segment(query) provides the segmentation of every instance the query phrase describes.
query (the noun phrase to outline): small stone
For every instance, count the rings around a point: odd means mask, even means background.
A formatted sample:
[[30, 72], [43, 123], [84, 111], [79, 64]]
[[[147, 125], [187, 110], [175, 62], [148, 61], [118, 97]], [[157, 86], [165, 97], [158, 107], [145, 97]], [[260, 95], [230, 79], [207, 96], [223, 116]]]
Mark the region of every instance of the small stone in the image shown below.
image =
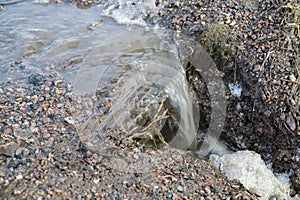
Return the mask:
[[253, 68], [253, 72], [257, 72], [261, 71], [261, 66], [260, 65], [256, 65], [254, 69]]
[[209, 186], [206, 186], [204, 189], [207, 194], [211, 194], [211, 190]]
[[295, 131], [296, 127], [296, 123], [294, 118], [292, 114], [290, 112], [286, 119], [286, 123], [292, 131]]
[[201, 164], [200, 163], [196, 163], [195, 166], [195, 168], [200, 168], [201, 166]]
[[272, 196], [268, 199], [271, 200], [276, 200], [278, 199], [274, 196]]
[[20, 97], [16, 99], [17, 102], [21, 102], [23, 99], [24, 98]]
[[23, 178], [22, 174], [20, 174], [16, 176], [16, 179], [19, 180], [23, 179]]
[[54, 189], [54, 192], [60, 194], [64, 192], [60, 189]]
[[45, 87], [45, 89], [44, 90], [48, 92], [52, 89], [49, 87]]
[[100, 180], [101, 179], [93, 179], [93, 182], [96, 184], [98, 184]]
[[12, 93], [14, 92], [14, 89], [12, 88], [7, 88], [6, 90]]
[[43, 117], [39, 119], [41, 120], [40, 121], [44, 123], [45, 124], [52, 122], [51, 121], [51, 119], [47, 117]]
[[75, 120], [71, 117], [66, 117], [64, 120], [64, 122], [68, 124], [69, 125], [74, 125], [75, 124]]
[[19, 146], [18, 144], [14, 142], [12, 142], [2, 145], [0, 145], [0, 154], [11, 157], [12, 156], [14, 156], [16, 151]]
[[294, 74], [291, 74], [289, 77], [289, 78], [292, 82], [296, 82], [297, 79], [296, 78]]
[[57, 89], [56, 88], [55, 92], [57, 95], [61, 95], [63, 92], [63, 90]]
[[46, 81], [46, 77], [44, 75], [37, 73], [33, 74], [31, 74], [28, 78], [30, 84], [37, 85], [41, 85]]
[[[233, 183], [232, 188], [239, 189], [241, 187], [238, 185], [234, 185]], [[257, 142], [256, 144], [258, 145]]]
[[56, 86], [63, 83], [65, 81], [61, 80], [56, 80], [53, 82], [55, 86]]
[[169, 199], [171, 199], [173, 195], [172, 194], [171, 192], [165, 192], [165, 196]]
[[177, 191], [182, 193], [184, 190], [182, 186], [177, 186]]
[[139, 159], [139, 156], [137, 154], [133, 154], [133, 158], [137, 160]]

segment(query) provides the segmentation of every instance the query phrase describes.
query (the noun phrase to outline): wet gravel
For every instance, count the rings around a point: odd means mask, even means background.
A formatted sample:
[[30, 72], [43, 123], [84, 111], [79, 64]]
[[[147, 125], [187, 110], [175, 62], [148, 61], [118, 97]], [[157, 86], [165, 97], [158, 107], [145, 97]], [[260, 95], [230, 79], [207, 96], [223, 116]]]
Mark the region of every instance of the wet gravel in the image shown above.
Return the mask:
[[138, 144], [128, 144], [121, 140], [122, 134], [117, 132], [106, 135], [106, 140], [111, 142], [111, 149], [107, 149], [102, 154], [90, 152], [81, 142], [76, 130], [86, 115], [90, 114], [88, 109], [77, 108], [81, 105], [94, 104], [90, 101], [83, 102], [88, 98], [81, 98], [73, 96], [71, 92], [73, 86], [61, 80], [53, 78], [47, 75], [35, 74], [34, 78], [43, 77], [43, 82], [32, 82], [32, 78], [14, 83], [10, 82], [0, 84], [0, 128], [1, 132], [0, 139], [0, 177], [1, 199], [109, 199], [151, 199], [255, 199], [254, 195], [249, 193], [238, 181], [228, 181], [224, 175], [214, 169], [207, 161], [194, 158], [167, 148], [159, 150], [144, 147]]

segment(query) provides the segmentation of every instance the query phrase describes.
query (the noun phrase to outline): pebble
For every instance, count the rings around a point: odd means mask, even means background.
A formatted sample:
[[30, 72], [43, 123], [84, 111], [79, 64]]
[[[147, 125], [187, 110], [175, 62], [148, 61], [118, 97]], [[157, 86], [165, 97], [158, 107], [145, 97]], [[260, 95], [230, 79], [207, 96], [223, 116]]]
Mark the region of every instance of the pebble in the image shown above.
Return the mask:
[[6, 144], [0, 145], [0, 154], [11, 157], [15, 155], [15, 153], [19, 146], [20, 145], [14, 142], [11, 142]]
[[271, 200], [276, 200], [278, 199], [274, 196], [272, 196], [268, 199]]
[[93, 182], [96, 184], [98, 184], [100, 180], [101, 179], [93, 179]]
[[182, 186], [177, 186], [177, 191], [182, 193], [183, 191], [184, 193], [184, 190]]
[[167, 198], [170, 199], [174, 196], [173, 195], [171, 192], [166, 192], [164, 193]]
[[75, 124], [75, 120], [71, 117], [66, 117], [65, 119], [64, 117], [64, 122], [68, 124], [69, 125], [70, 125], [74, 126]]
[[210, 186], [205, 186], [204, 190], [207, 194], [211, 194], [211, 190]]
[[32, 74], [28, 77], [29, 83], [38, 86], [36, 85], [41, 85], [46, 81], [46, 77], [44, 75], [37, 73], [33, 74]]
[[23, 175], [21, 174], [20, 174], [16, 176], [16, 179], [19, 180], [23, 179]]
[[200, 168], [201, 166], [201, 164], [200, 163], [196, 163], [195, 166], [195, 168]]

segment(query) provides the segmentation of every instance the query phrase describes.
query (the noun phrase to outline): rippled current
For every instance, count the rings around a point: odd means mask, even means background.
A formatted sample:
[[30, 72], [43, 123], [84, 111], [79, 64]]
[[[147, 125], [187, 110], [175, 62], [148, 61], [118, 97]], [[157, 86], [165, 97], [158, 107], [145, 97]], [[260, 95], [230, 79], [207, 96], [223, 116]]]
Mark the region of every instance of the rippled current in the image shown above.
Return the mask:
[[[192, 104], [188, 90], [188, 86], [182, 66], [177, 56], [175, 47], [167, 41], [168, 33], [159, 30], [153, 31], [148, 28], [135, 25], [130, 26], [117, 24], [113, 19], [101, 15], [102, 7], [94, 7], [85, 10], [79, 9], [74, 5], [66, 6], [52, 4], [46, 5], [24, 2], [7, 7], [0, 14], [1, 33], [0, 52], [0, 63], [1, 67], [0, 76], [2, 81], [25, 79], [31, 73], [39, 72], [46, 74], [56, 73], [64, 79], [74, 84], [74, 93], [78, 95], [90, 94], [96, 91], [98, 87], [109, 85], [111, 80], [115, 77], [120, 77], [120, 73], [124, 70], [122, 88], [112, 97], [113, 105], [106, 121], [102, 122], [104, 128], [120, 128], [127, 132], [131, 132], [137, 125], [128, 112], [137, 112], [137, 108], [127, 108], [133, 104], [133, 96], [140, 95], [141, 88], [154, 86], [160, 88], [160, 93], [164, 92], [164, 98], [168, 98], [172, 109], [176, 110], [175, 114], [179, 123], [178, 132], [174, 138], [176, 142], [171, 142], [172, 146], [185, 150], [195, 141], [196, 133], [193, 118]], [[144, 100], [138, 99], [141, 112], [145, 110], [148, 104], [155, 104], [157, 100], [155, 96], [144, 95]], [[26, 67], [10, 67], [16, 59], [22, 60]], [[105, 11], [105, 15], [111, 15], [111, 7]], [[115, 65], [117, 61], [122, 65]]]

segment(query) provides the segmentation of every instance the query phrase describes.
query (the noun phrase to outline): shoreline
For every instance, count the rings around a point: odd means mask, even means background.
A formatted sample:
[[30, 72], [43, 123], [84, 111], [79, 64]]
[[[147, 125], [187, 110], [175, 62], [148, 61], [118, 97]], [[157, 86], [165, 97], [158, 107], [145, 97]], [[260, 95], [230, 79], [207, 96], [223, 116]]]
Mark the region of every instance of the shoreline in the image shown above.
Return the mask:
[[[196, 166], [191, 166], [190, 172], [182, 171], [186, 163], [196, 162], [191, 158], [180, 158], [179, 164], [170, 159], [157, 168], [157, 172], [149, 176], [142, 174], [139, 180], [134, 173], [113, 181], [114, 175], [120, 173], [101, 165], [98, 157], [87, 151], [82, 147], [74, 129], [70, 124], [64, 122], [66, 118], [72, 116], [70, 103], [65, 103], [71, 100], [71, 86], [63, 82], [55, 84], [55, 79], [49, 78], [44, 84], [35, 86], [29, 85], [0, 87], [0, 93], [5, 94], [8, 99], [3, 97], [0, 103], [1, 109], [13, 115], [19, 120], [9, 124], [1, 118], [1, 129], [4, 134], [1, 140], [1, 160], [5, 161], [1, 168], [8, 173], [0, 174], [1, 189], [7, 189], [7, 186], [14, 186], [9, 191], [12, 195], [18, 197], [25, 192], [30, 196], [36, 194], [49, 198], [55, 197], [66, 198], [60, 188], [64, 186], [64, 181], [69, 179], [69, 187], [75, 186], [75, 192], [80, 194], [80, 190], [84, 191], [83, 196], [94, 198], [108, 198], [104, 192], [110, 191], [113, 197], [128, 198], [132, 196], [159, 198], [158, 194], [166, 198], [194, 198], [191, 191], [197, 193], [196, 197], [218, 195], [220, 199], [232, 197], [236, 195], [238, 199], [257, 199], [255, 195], [248, 192], [241, 184], [227, 180], [223, 175], [215, 171], [204, 159], [200, 168], [205, 171], [204, 176], [213, 177], [216, 173], [219, 181], [209, 179], [212, 183], [202, 182], [197, 187], [203, 188], [196, 191], [196, 185], [191, 186], [188, 180], [196, 174]], [[261, 154], [265, 162], [273, 162], [275, 172], [281, 173], [293, 168], [295, 174], [291, 176], [294, 187], [291, 194], [299, 193], [299, 183], [300, 171], [297, 172], [296, 151], [300, 140], [297, 134], [298, 120], [292, 112], [293, 106], [288, 102], [285, 94], [292, 90], [296, 96], [297, 92], [293, 84], [285, 84], [283, 89], [277, 87], [278, 83], [267, 80], [271, 77], [276, 81], [282, 79], [294, 82], [298, 79], [293, 63], [288, 65], [289, 71], [271, 68], [276, 65], [285, 66], [280, 60], [291, 51], [279, 48], [286, 36], [280, 34], [283, 28], [276, 27], [276, 22], [282, 21], [285, 10], [277, 9], [273, 7], [269, 8], [267, 3], [257, 2], [253, 8], [248, 3], [244, 11], [240, 5], [230, 2], [226, 6], [211, 2], [208, 7], [198, 5], [199, 9], [196, 13], [193, 20], [189, 20], [189, 16], [182, 18], [187, 14], [181, 12], [186, 5], [186, 10], [191, 9], [197, 2], [191, 0], [191, 4], [165, 5], [159, 14], [161, 18], [158, 23], [179, 31], [186, 29], [193, 23], [200, 20], [200, 26], [195, 26], [193, 37], [199, 37], [211, 22], [228, 24], [232, 33], [225, 43], [232, 45], [235, 49], [234, 54], [223, 60], [217, 62], [220, 70], [225, 73], [225, 84], [237, 81], [243, 85], [242, 99], [238, 99], [228, 93], [229, 103], [227, 123], [222, 138], [233, 151], [248, 149], [256, 151]], [[45, 106], [40, 110], [41, 116], [34, 121], [40, 128], [32, 127], [31, 134], [18, 131], [20, 122], [33, 115], [27, 109], [39, 110], [36, 108], [26, 108], [37, 103]], [[268, 14], [271, 19], [263, 19], [276, 28], [271, 29], [275, 35], [266, 35], [265, 30], [251, 33], [245, 31], [250, 23], [249, 19], [255, 21], [255, 17]], [[181, 155], [168, 150], [164, 154], [160, 150], [140, 149], [142, 157], [160, 155], [164, 158]], [[63, 177], [68, 177], [56, 185], [47, 178], [51, 177], [54, 181], [52, 173], [56, 173]], [[136, 154], [127, 148], [121, 146], [122, 150], [130, 151], [132, 157], [137, 158]], [[52, 94], [54, 99], [61, 98], [60, 103], [51, 103]], [[52, 114], [61, 108], [65, 111], [57, 116]], [[171, 165], [180, 171], [176, 174], [173, 169], [164, 170]], [[220, 194], [213, 192], [215, 188], [211, 184], [217, 184]], [[238, 112], [243, 113], [245, 117], [241, 119], [240, 115], [234, 114], [239, 106]], [[148, 186], [137, 186], [147, 178], [149, 182], [144, 183]], [[107, 191], [98, 191], [99, 183]], [[27, 93], [28, 88], [31, 93], [37, 92], [37, 96]], [[236, 13], [227, 16], [218, 13]], [[76, 179], [82, 179], [79, 184], [75, 183]], [[242, 142], [234, 139], [243, 137]], [[39, 172], [34, 172], [32, 167], [37, 168]], [[70, 163], [64, 162], [64, 155]], [[272, 97], [277, 91], [277, 99]], [[187, 187], [191, 193], [186, 195]], [[279, 108], [287, 110], [282, 113]], [[63, 148], [60, 142], [67, 145]], [[144, 190], [146, 196], [140, 194]], [[226, 192], [220, 192], [227, 187]], [[73, 139], [70, 144], [66, 141]], [[136, 185], [132, 189], [129, 185]], [[88, 196], [91, 192], [95, 196]], [[293, 138], [286, 137], [292, 134]], [[131, 192], [126, 193], [129, 187]], [[123, 197], [118, 195], [119, 190]], [[272, 69], [273, 73], [267, 74]], [[261, 10], [258, 9], [263, 8], [268, 11]], [[252, 27], [251, 31], [258, 27]], [[11, 128], [5, 128], [8, 124]], [[78, 162], [83, 166], [77, 166]], [[151, 185], [151, 181], [157, 184]], [[259, 138], [265, 139], [260, 142]], [[246, 10], [245, 15], [241, 13]], [[279, 139], [273, 141], [274, 137]], [[61, 148], [58, 152], [57, 146]], [[15, 109], [20, 108], [21, 112]], [[100, 174], [95, 173], [100, 170]]]

